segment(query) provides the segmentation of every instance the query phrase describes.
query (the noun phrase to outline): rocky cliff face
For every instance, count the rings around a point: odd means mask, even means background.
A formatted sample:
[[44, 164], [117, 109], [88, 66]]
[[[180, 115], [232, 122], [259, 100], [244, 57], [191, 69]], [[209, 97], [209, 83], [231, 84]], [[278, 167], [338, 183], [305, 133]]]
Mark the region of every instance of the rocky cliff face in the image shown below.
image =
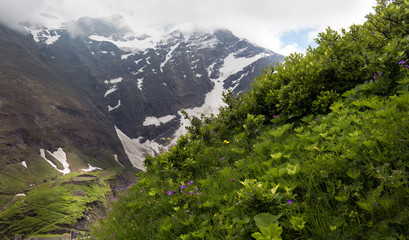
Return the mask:
[[192, 115], [215, 112], [222, 103], [221, 98], [222, 91], [245, 92], [263, 67], [284, 60], [282, 56], [248, 42], [233, 35], [230, 31], [222, 29], [214, 31], [175, 31], [163, 37], [155, 38], [145, 34], [137, 35], [123, 23], [120, 15], [106, 19], [83, 18], [66, 24], [60, 29], [39, 29], [25, 28], [25, 35], [0, 27], [0, 65], [0, 110], [2, 125], [1, 133], [2, 143], [0, 150], [2, 154], [1, 166], [4, 170], [14, 164], [22, 171], [29, 171], [21, 163], [25, 160], [34, 164], [43, 161], [39, 151], [43, 148], [51, 153], [62, 147], [71, 158], [82, 160], [71, 161], [71, 169], [80, 168], [89, 163], [98, 167], [119, 166], [116, 159], [123, 165], [130, 165], [143, 170], [143, 158], [147, 153], [156, 154], [161, 147], [171, 144], [166, 138], [176, 139], [183, 132], [186, 122], [179, 111], [183, 109]]
[[[84, 90], [80, 85], [85, 83], [89, 88], [97, 86], [96, 80], [90, 73], [87, 67], [80, 63], [74, 56], [71, 62], [64, 68], [55, 63], [52, 58], [47, 57], [42, 49], [34, 44], [31, 36], [18, 33], [4, 27], [0, 27], [0, 127], [0, 195], [25, 189], [29, 184], [34, 184], [60, 174], [55, 168], [41, 157], [40, 149], [47, 150], [52, 153], [61, 148], [69, 159], [70, 169], [74, 171], [87, 168], [88, 164], [102, 168], [121, 167], [114, 159], [119, 159], [123, 165], [130, 165], [126, 155], [113, 127], [112, 121], [105, 110], [104, 98]], [[58, 160], [46, 152], [49, 159], [58, 165]]]

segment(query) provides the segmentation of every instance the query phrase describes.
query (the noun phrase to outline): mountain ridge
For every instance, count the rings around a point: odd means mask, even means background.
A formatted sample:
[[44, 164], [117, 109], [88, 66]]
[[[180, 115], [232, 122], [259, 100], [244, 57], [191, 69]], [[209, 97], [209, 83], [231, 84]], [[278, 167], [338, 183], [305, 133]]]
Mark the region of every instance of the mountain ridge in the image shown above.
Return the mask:
[[[153, 141], [157, 144], [164, 146], [170, 144], [163, 139], [169, 138], [176, 139], [178, 136], [171, 133], [181, 128], [182, 115], [177, 113], [182, 109], [190, 109], [205, 104], [205, 95], [214, 90], [217, 82], [223, 81], [222, 90], [229, 89], [236, 93], [243, 91], [247, 91], [250, 87], [249, 83], [259, 74], [261, 69], [273, 62], [282, 61], [282, 57], [268, 50], [250, 44], [247, 40], [236, 37], [231, 31], [224, 29], [213, 30], [213, 34], [206, 32], [189, 32], [185, 35], [182, 30], [176, 30], [158, 39], [144, 35], [135, 35], [131, 32], [121, 30], [117, 32], [110, 30], [106, 33], [99, 33], [92, 28], [81, 31], [85, 34], [76, 36], [75, 41], [83, 52], [79, 54], [80, 58], [90, 69], [92, 75], [104, 82], [122, 78], [120, 82], [113, 84], [102, 84], [106, 90], [104, 94], [109, 112], [117, 128], [132, 139], [138, 139], [142, 137], [141, 144], [147, 140]], [[177, 116], [166, 122], [159, 122], [159, 126], [150, 125], [141, 127], [146, 120], [153, 117], [160, 118], [165, 118], [169, 116]], [[53, 46], [42, 39], [39, 43], [52, 50]], [[225, 66], [239, 66], [226, 69], [231, 72], [219, 72]], [[219, 104], [209, 108], [216, 114]], [[94, 23], [100, 21], [101, 24], [106, 24], [105, 20], [92, 19]], [[129, 112], [136, 112], [143, 113], [136, 116], [130, 116]], [[214, 98], [221, 99], [221, 89]], [[84, 18], [77, 21], [83, 28]], [[190, 111], [197, 117], [201, 114]], [[138, 161], [142, 161], [143, 157], [139, 157]], [[105, 72], [101, 68], [110, 70]]]
[[[231, 31], [220, 29], [210, 32], [184, 32], [180, 30], [174, 31], [155, 42], [148, 34], [135, 35], [128, 27], [123, 24], [120, 15], [110, 19], [113, 23], [106, 19], [84, 18], [67, 23], [60, 28], [47, 28], [31, 29], [29, 25], [24, 28], [27, 34], [23, 35], [3, 26], [1, 36], [4, 53], [2, 63], [5, 67], [15, 61], [14, 70], [26, 72], [29, 76], [29, 83], [18, 80], [20, 86], [32, 85], [32, 89], [3, 99], [2, 104], [22, 96], [25, 107], [15, 107], [15, 113], [21, 109], [29, 109], [28, 105], [32, 104], [32, 109], [43, 109], [43, 115], [28, 111], [23, 118], [34, 119], [3, 135], [11, 134], [25, 144], [9, 143], [5, 140], [4, 156], [8, 156], [7, 151], [26, 145], [33, 149], [26, 157], [34, 155], [40, 161], [40, 149], [54, 151], [66, 145], [68, 149], [74, 145], [86, 152], [91, 149], [109, 150], [111, 156], [108, 165], [117, 164], [117, 156], [123, 166], [129, 164], [143, 170], [143, 159], [146, 154], [158, 154], [163, 148], [175, 142], [179, 135], [185, 133], [186, 121], [180, 111], [185, 110], [195, 117], [206, 109], [216, 114], [221, 102], [221, 91], [229, 89], [236, 93], [250, 89], [249, 83], [256, 77], [261, 69], [275, 61], [282, 61], [282, 56], [254, 45], [233, 35]], [[22, 58], [12, 57], [20, 51], [9, 52], [9, 47], [14, 45], [21, 47]], [[3, 160], [2, 164], [22, 162], [23, 156], [18, 160]], [[11, 92], [18, 91], [5, 85], [12, 83], [3, 80], [4, 88]], [[138, 49], [138, 42], [148, 43], [143, 50]], [[1, 79], [6, 79], [11, 70], [3, 69], [4, 75]], [[94, 134], [89, 134], [83, 127], [94, 128]], [[133, 146], [134, 152], [126, 150], [125, 145]], [[77, 169], [85, 168], [89, 162], [85, 161]], [[55, 139], [65, 134], [63, 141]], [[132, 49], [124, 47], [121, 43], [130, 45]], [[93, 167], [100, 167], [93, 159]], [[52, 132], [54, 137], [43, 137]], [[127, 141], [118, 143], [121, 137]], [[44, 71], [37, 74], [31, 75], [37, 71]], [[7, 123], [13, 125], [14, 119]], [[42, 125], [49, 126], [46, 131]], [[73, 35], [73, 29], [78, 31]], [[18, 155], [18, 149], [14, 154]]]

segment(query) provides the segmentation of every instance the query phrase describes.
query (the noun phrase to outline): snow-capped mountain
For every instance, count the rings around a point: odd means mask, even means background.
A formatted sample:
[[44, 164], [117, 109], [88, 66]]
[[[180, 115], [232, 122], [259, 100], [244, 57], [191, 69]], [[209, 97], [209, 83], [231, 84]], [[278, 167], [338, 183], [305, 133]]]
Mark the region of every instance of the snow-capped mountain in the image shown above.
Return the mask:
[[[157, 38], [144, 34], [136, 34], [124, 24], [122, 18], [117, 15], [107, 19], [84, 18], [64, 24], [60, 29], [34, 29], [26, 28], [49, 62], [69, 76], [66, 81], [76, 81], [79, 66], [93, 77], [92, 81], [76, 83], [81, 89], [91, 95], [97, 95], [104, 100], [106, 114], [110, 116], [117, 134], [129, 159], [135, 168], [144, 169], [143, 158], [147, 153], [156, 154], [164, 147], [174, 141], [179, 135], [184, 133], [187, 122], [180, 112], [183, 108], [191, 115], [198, 116], [202, 113], [208, 114], [217, 112], [222, 103], [222, 92], [229, 89], [235, 93], [248, 91], [250, 84], [259, 74], [262, 68], [283, 60], [282, 56], [237, 37], [230, 31], [223, 29], [212, 31], [174, 31], [164, 36]], [[73, 76], [71, 69], [77, 71]], [[166, 141], [168, 137], [173, 141]]]
[[[262, 68], [283, 60], [282, 56], [237, 37], [230, 31], [223, 29], [211, 31], [190, 31], [178, 30], [161, 37], [155, 37], [145, 34], [136, 34], [125, 24], [121, 16], [115, 15], [105, 19], [83, 18], [62, 24], [60, 28], [33, 27], [27, 24], [24, 44], [31, 42], [32, 46], [42, 57], [36, 56], [38, 64], [49, 70], [51, 75], [60, 81], [57, 94], [72, 93], [79, 94], [83, 99], [81, 103], [93, 108], [93, 114], [100, 115], [99, 123], [105, 124], [104, 131], [97, 127], [94, 132], [113, 132], [122, 144], [123, 150], [134, 167], [144, 170], [143, 160], [146, 153], [155, 154], [168, 145], [174, 142], [183, 133], [188, 122], [181, 114], [182, 109], [193, 115], [216, 113], [222, 102], [222, 92], [229, 89], [235, 93], [249, 91], [250, 83], [259, 75]], [[65, 131], [70, 133], [70, 137], [64, 137], [65, 141], [82, 141], [81, 138], [71, 132], [71, 126], [67, 126]], [[44, 141], [43, 148], [40, 143], [35, 148], [57, 151], [58, 147]], [[71, 109], [71, 117], [79, 117], [73, 106], [65, 107], [62, 103], [60, 109]], [[111, 154], [123, 156], [121, 152], [110, 150]], [[79, 135], [84, 136], [88, 134], [85, 129]], [[54, 128], [55, 133], [61, 131]], [[24, 65], [31, 65], [29, 61]]]

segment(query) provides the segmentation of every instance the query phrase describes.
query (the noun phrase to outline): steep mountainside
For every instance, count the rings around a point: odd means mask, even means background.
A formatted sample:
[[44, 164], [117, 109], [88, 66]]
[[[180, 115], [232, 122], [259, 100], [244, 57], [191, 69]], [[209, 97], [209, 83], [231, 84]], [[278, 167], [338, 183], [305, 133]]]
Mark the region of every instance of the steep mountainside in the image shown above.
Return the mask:
[[65, 24], [59, 29], [25, 27], [26, 34], [22, 34], [4, 27], [0, 27], [0, 92], [1, 133], [0, 192], [7, 194], [13, 181], [13, 193], [23, 190], [26, 186], [63, 173], [84, 169], [89, 165], [101, 168], [119, 167], [129, 165], [144, 170], [143, 159], [147, 153], [155, 154], [168, 145], [175, 142], [177, 137], [184, 132], [187, 120], [182, 118], [181, 109], [185, 110], [191, 115], [198, 116], [202, 113], [217, 113], [217, 109], [221, 104], [222, 91], [245, 92], [250, 88], [250, 83], [263, 67], [283, 60], [282, 56], [238, 38], [229, 31], [221, 29], [214, 31], [175, 31], [158, 39], [145, 34], [138, 35], [125, 25], [121, 16], [113, 16], [107, 19], [82, 18]]
[[[60, 172], [64, 168], [57, 162], [58, 158], [52, 155], [61, 156], [68, 159], [69, 169], [73, 171], [88, 168], [88, 164], [99, 168], [121, 167], [115, 161], [115, 157], [125, 165], [130, 164], [117, 137], [110, 119], [104, 110], [104, 105], [98, 102], [98, 96], [82, 89], [79, 84], [84, 83], [91, 87], [96, 85], [96, 81], [88, 71], [86, 67], [80, 64], [75, 65], [71, 64], [64, 69], [60, 69], [34, 45], [30, 36], [25, 36], [3, 27], [0, 27], [0, 94], [0, 159], [0, 194], [7, 194], [23, 190], [30, 184], [34, 184], [53, 176], [60, 175], [51, 164], [41, 157], [42, 148], [46, 158], [51, 160]], [[103, 95], [99, 101], [103, 103]]]
[[105, 113], [109, 115], [122, 142], [129, 158], [135, 167], [143, 169], [143, 157], [148, 153], [154, 154], [159, 152], [162, 147], [174, 142], [165, 139], [175, 139], [184, 132], [186, 122], [179, 110], [186, 109], [189, 114], [198, 116], [202, 113], [215, 113], [220, 105], [223, 90], [231, 90], [235, 93], [248, 91], [252, 81], [264, 67], [283, 60], [283, 56], [274, 53], [268, 50], [254, 45], [233, 35], [230, 31], [221, 29], [214, 31], [175, 31], [158, 39], [145, 34], [137, 35], [122, 23], [123, 19], [119, 15], [106, 19], [82, 18], [76, 21], [66, 23], [62, 29], [47, 29], [35, 30], [26, 28], [38, 45], [46, 58], [56, 66], [68, 82], [82, 73], [89, 73], [95, 81], [87, 81], [82, 77], [76, 81], [80, 88], [95, 99], [105, 98], [97, 103], [105, 103]]

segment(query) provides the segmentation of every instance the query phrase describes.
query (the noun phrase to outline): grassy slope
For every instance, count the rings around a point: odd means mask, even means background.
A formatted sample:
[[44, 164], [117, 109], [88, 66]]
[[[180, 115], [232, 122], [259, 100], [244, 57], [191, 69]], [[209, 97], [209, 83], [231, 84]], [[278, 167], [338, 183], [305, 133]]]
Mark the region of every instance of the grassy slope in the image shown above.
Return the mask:
[[[76, 223], [78, 219], [83, 217], [84, 211], [88, 209], [90, 204], [99, 204], [103, 207], [107, 207], [106, 196], [111, 191], [108, 180], [115, 176], [116, 172], [112, 171], [97, 171], [88, 174], [96, 177], [92, 179], [84, 179], [84, 181], [76, 181], [76, 177], [81, 175], [78, 173], [71, 173], [57, 178], [56, 180], [39, 185], [32, 188], [27, 192], [27, 197], [15, 197], [13, 203], [0, 213], [0, 235], [29, 234], [47, 233]], [[93, 218], [98, 218], [95, 212]]]
[[[111, 155], [100, 155], [98, 159], [87, 153], [83, 153], [73, 147], [66, 147], [65, 149], [70, 167], [72, 172], [64, 176], [49, 165], [37, 152], [33, 151], [31, 155], [26, 157], [27, 169], [20, 163], [7, 165], [0, 173], [2, 180], [0, 191], [5, 194], [0, 195], [0, 202], [3, 207], [0, 213], [0, 236], [6, 235], [47, 233], [59, 229], [66, 228], [75, 224], [77, 220], [83, 217], [85, 212], [89, 210], [91, 205], [101, 205], [103, 209], [107, 207], [106, 197], [111, 194], [111, 187], [109, 183], [116, 175], [121, 174], [121, 168], [113, 159]], [[89, 163], [93, 166], [99, 167], [105, 170], [88, 173], [97, 177], [88, 181], [72, 181], [76, 176], [80, 175], [79, 170], [88, 167], [85, 162]], [[27, 197], [15, 197], [15, 193], [21, 193], [26, 192]], [[98, 217], [94, 211], [94, 220]]]
[[[409, 68], [404, 61], [408, 58], [407, 49], [408, 45], [407, 32], [408, 0], [379, 1], [375, 12], [363, 26], [353, 26], [351, 31], [341, 36], [329, 30], [321, 36], [320, 46], [305, 57], [296, 55], [289, 58], [287, 63], [278, 68], [278, 74], [265, 72], [255, 84], [253, 92], [238, 100], [227, 99], [229, 104], [219, 117], [209, 121], [200, 122], [191, 130], [192, 135], [179, 138], [178, 144], [155, 158], [149, 157], [145, 160], [148, 171], [140, 177], [140, 181], [117, 202], [110, 214], [96, 225], [94, 233], [98, 239], [109, 238], [112, 234], [121, 239], [327, 239], [405, 239], [409, 234], [408, 180], [409, 124], [409, 81], [407, 75]], [[345, 84], [355, 86], [349, 91], [345, 92], [340, 100], [334, 102], [338, 97], [331, 91]], [[317, 110], [323, 111], [329, 106], [329, 114], [309, 115], [301, 119], [296, 117], [288, 121], [289, 116], [297, 116]], [[248, 115], [255, 108], [255, 112], [274, 115], [265, 117], [272, 122], [262, 125], [263, 116]], [[315, 84], [324, 90], [318, 99]], [[373, 81], [358, 85], [368, 79], [376, 70]]]
[[[191, 141], [180, 149], [174, 148], [154, 160], [168, 162], [171, 157], [177, 157], [182, 170], [174, 170], [169, 167], [161, 169], [161, 174], [149, 173], [116, 205], [101, 229], [94, 233], [101, 238], [113, 234], [124, 239], [251, 239], [251, 234], [258, 231], [254, 217], [262, 212], [279, 216], [279, 226], [284, 229], [283, 239], [291, 239], [302, 237], [321, 237], [352, 238], [407, 235], [408, 214], [409, 209], [407, 205], [409, 188], [407, 180], [407, 154], [409, 150], [409, 119], [407, 114], [409, 109], [409, 94], [406, 90], [402, 95], [389, 98], [373, 97], [341, 101], [332, 105], [332, 111], [329, 115], [307, 117], [299, 124], [265, 126], [250, 152], [243, 145], [243, 138], [236, 132], [226, 143], [215, 135], [213, 145], [205, 147], [200, 141]], [[189, 185], [180, 193], [181, 187], [191, 180], [193, 184]], [[168, 195], [169, 190], [176, 192]]]

